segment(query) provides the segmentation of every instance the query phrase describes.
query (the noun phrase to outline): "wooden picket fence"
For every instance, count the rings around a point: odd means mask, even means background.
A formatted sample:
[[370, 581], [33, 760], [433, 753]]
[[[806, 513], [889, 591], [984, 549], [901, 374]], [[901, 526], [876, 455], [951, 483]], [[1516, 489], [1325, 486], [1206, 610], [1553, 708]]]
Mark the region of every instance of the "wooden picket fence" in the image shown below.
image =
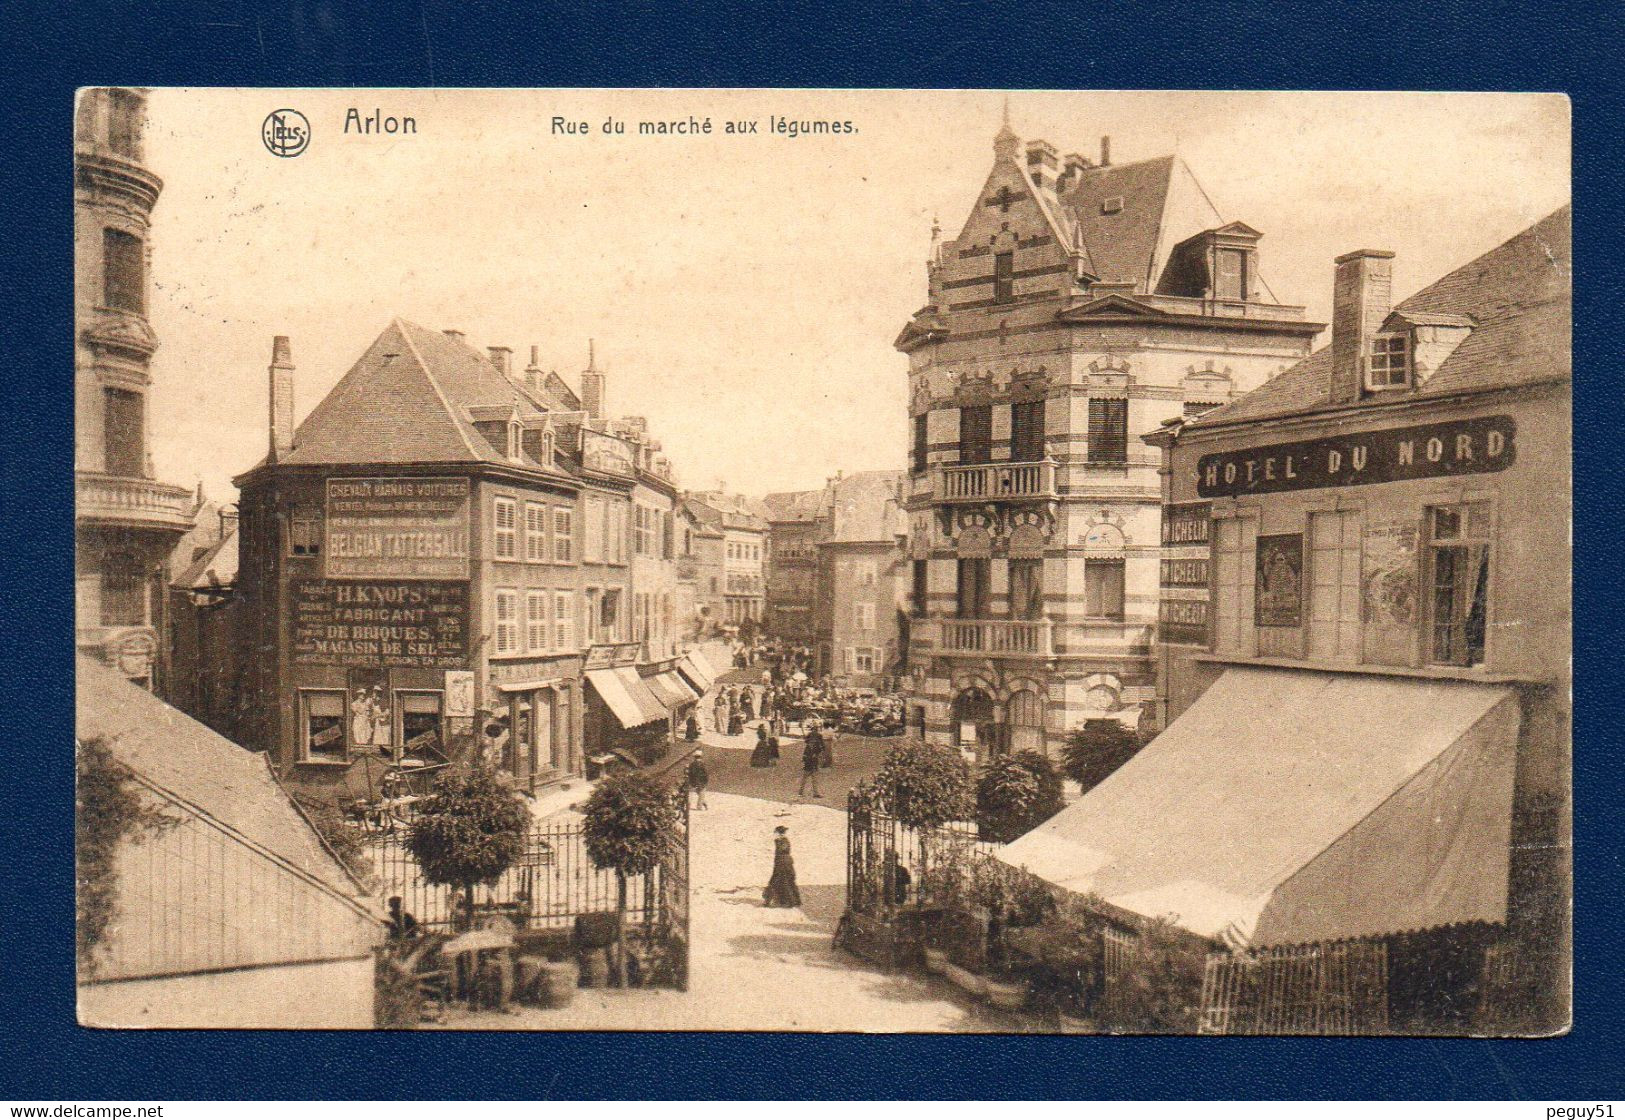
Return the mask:
[[1374, 1035], [1388, 1032], [1388, 965], [1386, 944], [1380, 941], [1349, 941], [1209, 955], [1204, 971], [1199, 1033], [1241, 1035]]

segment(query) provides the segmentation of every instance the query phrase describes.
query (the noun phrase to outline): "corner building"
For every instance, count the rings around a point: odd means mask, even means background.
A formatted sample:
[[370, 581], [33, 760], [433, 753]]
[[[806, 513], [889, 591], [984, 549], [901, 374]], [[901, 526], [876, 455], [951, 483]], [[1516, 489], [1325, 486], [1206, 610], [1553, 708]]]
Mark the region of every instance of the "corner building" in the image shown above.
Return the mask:
[[1177, 156], [1113, 167], [1105, 140], [1098, 162], [1036, 140], [1024, 146], [1006, 124], [994, 140], [994, 162], [957, 237], [936, 245], [927, 266], [928, 298], [894, 343], [909, 359], [909, 474], [904, 491], [911, 543], [910, 728], [933, 741], [955, 744], [984, 756], [1010, 749], [1059, 750], [1067, 731], [1090, 719], [1109, 719], [1149, 733], [1156, 689], [1152, 643], [1159, 609], [1160, 494], [1157, 457], [1134, 438], [1176, 415], [1194, 414], [1235, 399], [1304, 356], [1321, 327], [1276, 300], [1260, 274], [1259, 230], [1222, 218]]

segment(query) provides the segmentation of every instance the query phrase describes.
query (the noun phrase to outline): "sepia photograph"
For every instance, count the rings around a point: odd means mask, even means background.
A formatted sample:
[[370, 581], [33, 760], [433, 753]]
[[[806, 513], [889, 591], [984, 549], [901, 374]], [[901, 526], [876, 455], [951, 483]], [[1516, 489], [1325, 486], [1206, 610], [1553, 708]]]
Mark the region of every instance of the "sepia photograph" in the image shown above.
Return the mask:
[[1563, 94], [837, 89], [307, 89], [94, 87], [76, 92], [73, 143], [77, 1022], [99, 1028], [1551, 1037], [1572, 1025], [1571, 103]]

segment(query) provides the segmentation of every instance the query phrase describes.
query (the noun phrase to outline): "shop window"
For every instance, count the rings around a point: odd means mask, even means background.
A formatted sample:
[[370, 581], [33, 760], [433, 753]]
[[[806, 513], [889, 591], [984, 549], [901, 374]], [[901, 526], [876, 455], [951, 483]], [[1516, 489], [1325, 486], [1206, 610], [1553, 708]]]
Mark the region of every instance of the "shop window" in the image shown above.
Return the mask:
[[1127, 463], [1127, 426], [1128, 400], [1121, 398], [1091, 398], [1088, 403], [1088, 434], [1087, 463], [1101, 465], [1121, 465]]
[[493, 499], [493, 555], [496, 560], [511, 560], [516, 558], [517, 504], [514, 498], [499, 496]]
[[960, 408], [959, 462], [963, 464], [980, 464], [989, 462], [991, 458], [991, 409], [989, 405]]
[[1011, 407], [1011, 460], [1017, 462], [1037, 462], [1045, 459], [1045, 400], [1017, 402]]
[[927, 560], [914, 560], [912, 564], [912, 614], [916, 617], [924, 617], [928, 609], [929, 569]]
[[140, 238], [118, 229], [106, 228], [103, 232], [104, 306], [140, 314], [145, 312], [144, 256], [145, 246]]
[[100, 618], [102, 626], [122, 626], [145, 625], [147, 620], [144, 570], [137, 558], [127, 553], [115, 553], [106, 557], [102, 570]]
[[1490, 552], [1489, 533], [1490, 510], [1486, 501], [1431, 508], [1428, 512], [1429, 555], [1429, 580], [1428, 599], [1431, 609], [1430, 658], [1434, 663], [1463, 666], [1480, 665], [1484, 661]]
[[144, 395], [118, 388], [107, 388], [103, 390], [104, 406], [104, 471], [109, 474], [130, 477], [143, 477], [145, 472], [144, 421]]
[[1007, 303], [1013, 301], [1013, 252], [995, 253], [994, 290], [994, 303]]
[[1086, 617], [1098, 619], [1122, 620], [1125, 615], [1124, 561], [1120, 559], [1085, 559]]
[[911, 464], [912, 472], [919, 475], [928, 469], [928, 414], [922, 414], [912, 418], [913, 430]]
[[1410, 381], [1410, 354], [1409, 339], [1406, 334], [1386, 334], [1373, 337], [1367, 368], [1367, 388], [1373, 391], [1406, 387]]
[[542, 651], [548, 648], [550, 635], [549, 602], [549, 593], [545, 591], [533, 591], [526, 592], [526, 603], [525, 616], [527, 649], [531, 651]]
[[441, 713], [442, 709], [441, 692], [402, 692], [397, 694], [396, 717], [399, 724], [396, 732], [404, 754], [426, 761], [438, 755], [443, 757]]
[[525, 559], [529, 562], [545, 562], [548, 558], [546, 539], [546, 530], [548, 514], [548, 507], [542, 503], [527, 502], [525, 506]]
[[1355, 663], [1360, 660], [1361, 634], [1361, 516], [1355, 512], [1323, 512], [1312, 514], [1310, 520], [1310, 597], [1309, 658], [1316, 660]]
[[494, 653], [499, 654], [511, 654], [519, 651], [519, 595], [517, 589], [499, 589], [494, 592]]
[[1044, 600], [1043, 593], [1042, 560], [1034, 558], [1008, 560], [1010, 613], [1012, 618], [1023, 620], [1037, 620], [1043, 617]]
[[345, 692], [338, 690], [302, 690], [300, 694], [301, 714], [301, 760], [317, 762], [342, 762], [346, 760], [345, 731]]
[[575, 628], [573, 595], [568, 592], [556, 592], [554, 598], [554, 616], [553, 616], [555, 648], [559, 650], [569, 650], [575, 646]]
[[555, 508], [553, 512], [553, 558], [555, 562], [571, 562], [573, 553], [573, 510], [566, 508]]
[[290, 531], [289, 536], [290, 554], [296, 556], [318, 556], [321, 551], [322, 525], [321, 518], [308, 512], [302, 513], [295, 511], [290, 517]]

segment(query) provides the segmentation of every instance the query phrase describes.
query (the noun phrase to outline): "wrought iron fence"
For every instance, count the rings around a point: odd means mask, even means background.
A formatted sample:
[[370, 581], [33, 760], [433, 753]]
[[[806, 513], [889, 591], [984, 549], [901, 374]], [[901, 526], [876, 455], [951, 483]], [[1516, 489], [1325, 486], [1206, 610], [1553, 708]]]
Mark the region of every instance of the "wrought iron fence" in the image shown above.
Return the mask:
[[974, 855], [985, 855], [1000, 845], [980, 839], [973, 825], [959, 823], [924, 830], [905, 824], [875, 804], [873, 799], [860, 789], [848, 794], [847, 909], [860, 913], [881, 912], [907, 904], [928, 906], [944, 904], [962, 898]]

